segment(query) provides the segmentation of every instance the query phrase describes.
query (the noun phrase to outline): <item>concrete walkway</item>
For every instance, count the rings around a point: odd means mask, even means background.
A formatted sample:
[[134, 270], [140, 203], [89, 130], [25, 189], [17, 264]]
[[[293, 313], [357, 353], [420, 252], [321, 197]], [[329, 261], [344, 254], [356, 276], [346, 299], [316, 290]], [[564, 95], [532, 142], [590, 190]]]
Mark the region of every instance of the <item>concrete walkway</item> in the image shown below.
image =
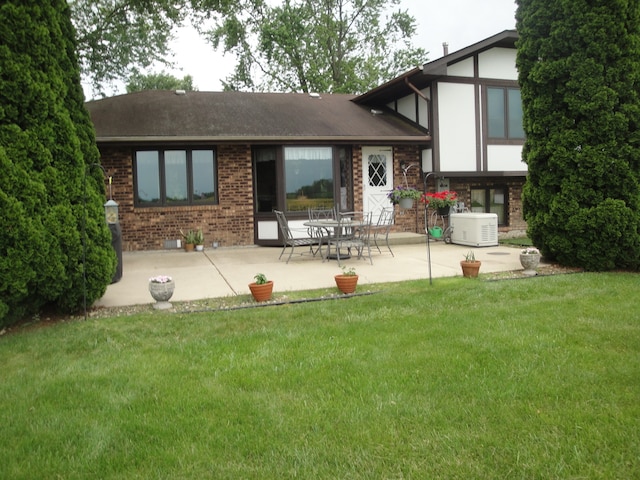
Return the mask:
[[[123, 275], [120, 281], [109, 286], [104, 296], [96, 302], [94, 306], [109, 307], [154, 303], [148, 291], [148, 278], [157, 275], [170, 275], [175, 281], [175, 291], [171, 301], [186, 301], [217, 297], [223, 297], [249, 293], [248, 285], [256, 273], [263, 273], [274, 282], [274, 292], [335, 287], [334, 275], [342, 273], [335, 260], [323, 262], [320, 257], [294, 255], [287, 265], [286, 260], [287, 251], [279, 261], [281, 247], [247, 247], [208, 249], [202, 252], [185, 252], [181, 250], [148, 251], [142, 252], [123, 252]], [[429, 267], [425, 235], [416, 235], [412, 238], [395, 240], [415, 243], [392, 244], [394, 257], [384, 247], [381, 255], [375, 249], [372, 253], [373, 265], [367, 260], [352, 258], [341, 263], [354, 268], [359, 276], [359, 285], [429, 278]], [[482, 261], [480, 273], [516, 270], [522, 269], [519, 260], [520, 249], [502, 246], [478, 248], [449, 244], [439, 241], [430, 241], [431, 278], [461, 275], [460, 262], [469, 250], [473, 250], [477, 259]], [[305, 250], [296, 248], [296, 252]]]

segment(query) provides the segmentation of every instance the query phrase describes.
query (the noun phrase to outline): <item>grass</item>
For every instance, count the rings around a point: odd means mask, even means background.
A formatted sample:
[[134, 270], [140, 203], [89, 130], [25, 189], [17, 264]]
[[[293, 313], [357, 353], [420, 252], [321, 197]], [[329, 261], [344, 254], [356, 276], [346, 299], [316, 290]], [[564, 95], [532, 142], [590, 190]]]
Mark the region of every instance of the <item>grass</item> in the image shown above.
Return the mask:
[[533, 246], [532, 240], [527, 237], [516, 237], [512, 238], [503, 238], [498, 242], [502, 245], [521, 247]]
[[45, 328], [20, 331], [0, 338], [0, 422], [2, 426], [0, 478], [232, 479], [587, 478], [637, 478], [640, 474], [640, 332], [637, 311], [638, 274], [589, 274], [485, 282], [454, 278], [379, 285], [379, 293], [346, 299], [227, 311], [176, 314], [154, 312], [125, 317], [62, 323]]

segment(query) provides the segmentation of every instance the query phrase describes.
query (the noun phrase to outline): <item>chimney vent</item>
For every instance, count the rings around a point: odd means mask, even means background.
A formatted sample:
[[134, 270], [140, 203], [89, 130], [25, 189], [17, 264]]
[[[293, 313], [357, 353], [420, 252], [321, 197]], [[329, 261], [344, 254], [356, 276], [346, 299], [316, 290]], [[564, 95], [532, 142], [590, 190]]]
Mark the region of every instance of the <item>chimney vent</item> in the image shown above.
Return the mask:
[[444, 56], [448, 55], [449, 51], [448, 48], [448, 44], [447, 42], [443, 42], [442, 44], [443, 50], [443, 54]]

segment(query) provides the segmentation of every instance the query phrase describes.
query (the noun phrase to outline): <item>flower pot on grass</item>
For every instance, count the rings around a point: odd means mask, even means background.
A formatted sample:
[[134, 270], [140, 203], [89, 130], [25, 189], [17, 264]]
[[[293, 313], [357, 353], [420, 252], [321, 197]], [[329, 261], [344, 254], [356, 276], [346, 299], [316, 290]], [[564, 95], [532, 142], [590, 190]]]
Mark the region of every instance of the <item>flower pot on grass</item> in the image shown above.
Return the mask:
[[524, 269], [523, 274], [529, 276], [533, 276], [537, 274], [537, 270], [541, 257], [540, 253], [535, 247], [529, 247], [522, 250], [520, 254], [520, 262]]
[[479, 270], [481, 266], [481, 262], [475, 259], [474, 251], [469, 251], [465, 256], [465, 260], [462, 260], [460, 263], [464, 277], [469, 278], [478, 278]]
[[270, 299], [272, 294], [273, 286], [273, 281], [269, 281], [264, 274], [259, 273], [255, 275], [255, 282], [249, 284], [249, 288], [255, 301], [260, 302], [266, 301]]
[[174, 292], [175, 284], [171, 277], [163, 275], [160, 275], [155, 277], [150, 278], [148, 286], [150, 294], [155, 301], [154, 308], [159, 309], [167, 309], [173, 307], [169, 301]]
[[334, 276], [335, 281], [338, 288], [343, 294], [350, 294], [354, 293], [357, 287], [358, 277], [356, 273], [354, 268], [349, 268], [342, 266], [343, 273]]

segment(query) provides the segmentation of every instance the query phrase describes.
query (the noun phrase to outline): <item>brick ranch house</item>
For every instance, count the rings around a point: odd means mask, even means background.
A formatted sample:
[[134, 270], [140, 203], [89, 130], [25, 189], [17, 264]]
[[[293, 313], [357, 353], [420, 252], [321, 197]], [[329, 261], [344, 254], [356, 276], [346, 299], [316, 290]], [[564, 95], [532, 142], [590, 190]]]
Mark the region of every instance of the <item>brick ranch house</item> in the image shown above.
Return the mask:
[[407, 211], [390, 205], [386, 193], [402, 183], [424, 190], [426, 172], [435, 172], [427, 178], [427, 190], [453, 189], [472, 211], [498, 213], [500, 232], [526, 229], [521, 213], [521, 192], [527, 170], [520, 158], [524, 140], [515, 58], [516, 31], [506, 31], [412, 70], [362, 95], [277, 93], [147, 91], [86, 102], [95, 128], [102, 166], [113, 179], [112, 194], [119, 205], [123, 250], [149, 250], [165, 248], [189, 229], [202, 229], [208, 246], [215, 240], [222, 246], [281, 245], [274, 209], [284, 210], [291, 222], [305, 221], [308, 206], [339, 206], [341, 210], [379, 211], [383, 208], [397, 208], [393, 231], [424, 233], [424, 209], [419, 203]]

